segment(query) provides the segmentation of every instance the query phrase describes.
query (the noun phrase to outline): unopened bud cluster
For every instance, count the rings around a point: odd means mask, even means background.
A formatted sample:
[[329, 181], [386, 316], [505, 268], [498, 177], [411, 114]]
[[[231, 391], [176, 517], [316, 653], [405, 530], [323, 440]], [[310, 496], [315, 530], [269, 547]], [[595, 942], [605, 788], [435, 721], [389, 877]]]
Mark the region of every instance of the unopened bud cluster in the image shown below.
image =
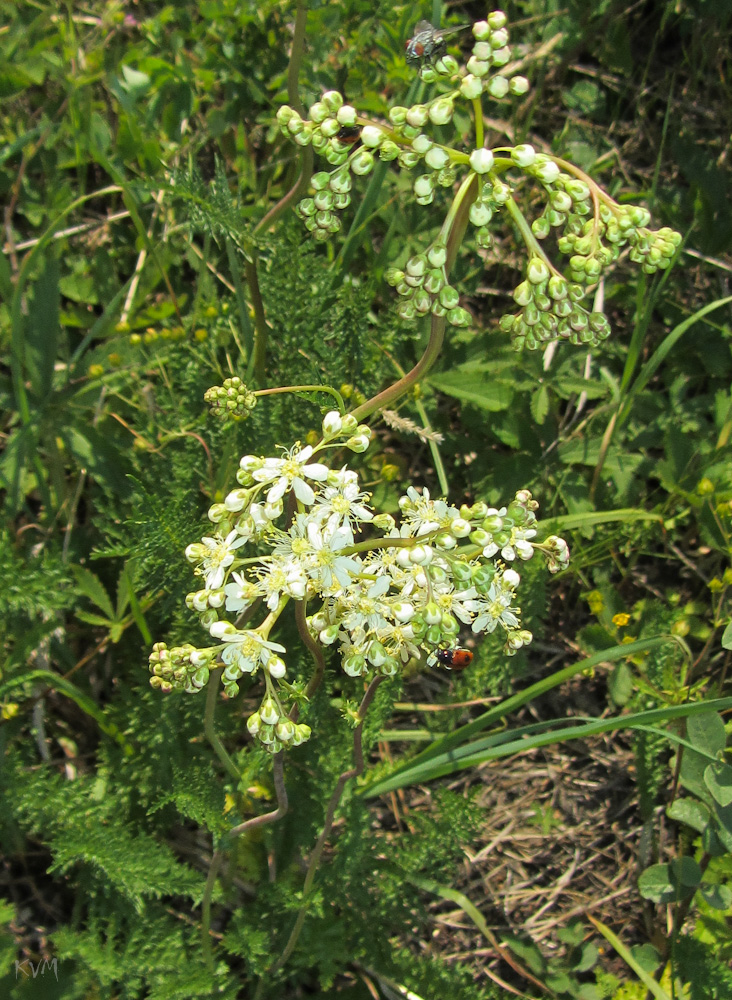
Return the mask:
[[[276, 115], [283, 132], [301, 145], [312, 143], [334, 166], [334, 171], [316, 173], [311, 181], [315, 192], [300, 203], [297, 210], [316, 239], [325, 239], [341, 227], [336, 213], [350, 203], [351, 175], [369, 174], [377, 158], [398, 161], [401, 168], [423, 167], [413, 183], [414, 198], [420, 206], [432, 203], [439, 188], [453, 188], [460, 172], [468, 167], [468, 178], [461, 184], [438, 240], [426, 252], [413, 255], [402, 268], [389, 268], [387, 278], [400, 295], [399, 314], [407, 320], [431, 313], [459, 326], [470, 322], [469, 314], [458, 306], [456, 289], [449, 284], [445, 265], [436, 262], [450, 237], [460, 198], [472, 197], [469, 213], [477, 246], [485, 251], [495, 245], [490, 225], [506, 207], [522, 234], [530, 256], [525, 277], [513, 295], [521, 311], [504, 317], [500, 327], [511, 335], [514, 347], [534, 349], [560, 338], [576, 344], [596, 345], [609, 335], [610, 328], [605, 316], [582, 305], [582, 301], [624, 250], [647, 274], [670, 266], [682, 237], [670, 229], [649, 230], [650, 214], [643, 208], [618, 205], [582, 171], [524, 144], [493, 150], [480, 146], [467, 153], [435, 141], [429, 134], [430, 127], [450, 123], [458, 100], [472, 101], [475, 115], [483, 115], [480, 103], [484, 95], [495, 99], [527, 93], [529, 81], [506, 71], [511, 59], [506, 14], [496, 10], [471, 27], [475, 41], [465, 67], [445, 53], [445, 33], [421, 21], [407, 45], [408, 63], [419, 63], [423, 80], [437, 83], [444, 91], [423, 104], [390, 107], [387, 124], [365, 120], [337, 92], [329, 91], [311, 108], [308, 121], [286, 106]], [[513, 177], [515, 169], [541, 183], [547, 205], [530, 226], [513, 198], [518, 187]], [[555, 230], [558, 250], [569, 258], [565, 273], [550, 263], [537, 243]]]
[[[323, 418], [321, 438], [315, 446], [295, 446], [278, 457], [242, 456], [237, 474], [238, 486], [208, 511], [213, 531], [185, 549], [201, 585], [185, 599], [213, 640], [207, 647], [155, 645], [149, 659], [152, 685], [165, 693], [176, 689], [194, 693], [206, 686], [212, 669], [221, 669], [226, 695], [237, 695], [241, 679], [262, 676], [264, 688], [261, 704], [248, 721], [249, 732], [272, 752], [301, 743], [311, 734], [307, 726], [295, 722], [294, 687], [287, 684], [286, 648], [269, 637], [285, 608], [292, 601], [307, 601], [312, 612], [306, 622], [313, 637], [324, 646], [337, 648], [344, 671], [350, 675], [395, 675], [407, 662], [455, 645], [461, 627], [485, 634], [501, 628], [509, 656], [531, 640], [531, 633], [522, 627], [515, 596], [521, 579], [512, 564], [542, 552], [552, 573], [566, 567], [569, 555], [565, 541], [554, 537], [536, 543], [536, 503], [528, 491], [520, 491], [507, 507], [496, 509], [482, 503], [457, 508], [410, 487], [400, 500], [400, 523], [389, 514], [374, 514], [369, 495], [361, 490], [357, 473], [345, 467], [333, 469], [320, 460], [331, 447], [361, 453], [368, 448], [371, 432], [352, 417], [332, 411]], [[240, 619], [261, 605], [263, 616], [258, 625], [239, 626]], [[359, 537], [367, 525], [369, 540]]]
[[604, 270], [618, 258], [625, 247], [630, 247], [630, 259], [649, 274], [669, 267], [681, 241], [680, 234], [668, 228], [655, 231], [649, 229], [650, 213], [640, 206], [621, 206], [595, 185], [562, 170], [549, 156], [534, 153], [531, 146], [522, 146], [513, 151], [512, 158], [517, 162], [516, 152], [523, 151], [525, 171], [540, 181], [548, 196], [545, 210], [532, 224], [532, 231], [537, 238], [544, 239], [554, 227], [563, 229], [558, 241], [559, 251], [569, 256], [569, 280], [581, 284], [595, 284]]
[[447, 249], [445, 245], [439, 242], [432, 245], [426, 252], [412, 256], [406, 263], [404, 269], [388, 268], [385, 276], [388, 283], [395, 287], [401, 297], [398, 312], [405, 319], [412, 319], [418, 315], [426, 315], [445, 316], [448, 322], [455, 326], [467, 326], [471, 319], [470, 314], [463, 308], [459, 306], [459, 292], [448, 283], [446, 271]]
[[210, 387], [204, 394], [205, 401], [209, 404], [212, 415], [221, 418], [229, 417], [235, 420], [247, 419], [256, 405], [256, 395], [249, 390], [239, 377], [235, 376], [224, 380], [223, 385]]
[[582, 302], [587, 290], [577, 282], [569, 282], [542, 258], [537, 256], [530, 258], [526, 270], [526, 279], [514, 290], [513, 298], [521, 308], [519, 312], [503, 316], [500, 322], [501, 329], [510, 334], [515, 348], [535, 349], [544, 344], [561, 338], [575, 344], [596, 345], [608, 337], [611, 332], [609, 322], [601, 311], [588, 311]]

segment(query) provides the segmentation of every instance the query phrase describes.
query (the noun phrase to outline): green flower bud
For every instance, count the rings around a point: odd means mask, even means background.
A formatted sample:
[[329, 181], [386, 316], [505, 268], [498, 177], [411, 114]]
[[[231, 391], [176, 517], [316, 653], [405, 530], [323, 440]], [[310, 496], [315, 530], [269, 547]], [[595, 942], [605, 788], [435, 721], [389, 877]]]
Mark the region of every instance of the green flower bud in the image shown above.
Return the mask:
[[356, 174], [360, 176], [369, 173], [372, 169], [374, 165], [374, 161], [373, 154], [363, 149], [358, 151], [350, 162], [351, 169]]
[[494, 159], [493, 154], [489, 149], [482, 148], [473, 150], [470, 156], [469, 161], [470, 166], [473, 171], [478, 174], [484, 174], [489, 172], [493, 165]]
[[483, 88], [483, 82], [479, 77], [472, 74], [468, 74], [462, 80], [460, 86], [460, 91], [463, 97], [470, 100], [475, 100], [481, 95]]
[[461, 307], [455, 307], [457, 308], [450, 309], [447, 314], [447, 322], [456, 327], [468, 327], [473, 319], [468, 311]]
[[476, 201], [471, 206], [469, 212], [469, 217], [472, 224], [478, 227], [484, 226], [492, 219], [492, 212], [490, 208], [481, 202]]
[[459, 304], [459, 293], [455, 288], [449, 285], [444, 285], [439, 293], [439, 299], [440, 303], [445, 309], [452, 310]]
[[426, 259], [430, 267], [435, 268], [442, 268], [445, 264], [447, 260], [447, 249], [445, 244], [439, 243], [435, 243], [426, 251]]
[[379, 149], [379, 155], [381, 160], [388, 161], [396, 159], [398, 157], [400, 150], [399, 146], [391, 140], [385, 139]]
[[538, 285], [542, 284], [548, 280], [550, 276], [550, 272], [546, 263], [540, 257], [534, 257], [530, 259], [527, 269], [527, 280], [533, 285]]
[[514, 76], [509, 82], [509, 89], [511, 94], [515, 96], [521, 96], [528, 92], [530, 88], [530, 82], [525, 76]]
[[349, 105], [344, 104], [337, 110], [336, 119], [341, 126], [352, 126], [356, 124], [357, 116], [356, 109]]
[[416, 128], [420, 128], [426, 124], [429, 119], [429, 109], [424, 105], [414, 105], [413, 107], [409, 108], [406, 114], [406, 120], [409, 125]]
[[446, 150], [436, 145], [428, 151], [425, 156], [425, 162], [427, 166], [434, 170], [441, 170], [450, 163], [449, 156]]
[[[487, 84], [486, 89], [489, 94], [496, 99], [502, 99], [509, 93], [509, 82], [505, 77], [498, 75], [492, 78]], [[495, 56], [499, 53], [494, 53], [494, 62], [495, 60]]]
[[445, 125], [452, 119], [454, 108], [452, 101], [447, 98], [443, 98], [431, 105], [429, 109], [429, 118], [432, 123], [436, 125]]
[[323, 103], [332, 114], [336, 114], [339, 109], [343, 106], [344, 102], [342, 95], [336, 91], [328, 91], [323, 94], [321, 99]]

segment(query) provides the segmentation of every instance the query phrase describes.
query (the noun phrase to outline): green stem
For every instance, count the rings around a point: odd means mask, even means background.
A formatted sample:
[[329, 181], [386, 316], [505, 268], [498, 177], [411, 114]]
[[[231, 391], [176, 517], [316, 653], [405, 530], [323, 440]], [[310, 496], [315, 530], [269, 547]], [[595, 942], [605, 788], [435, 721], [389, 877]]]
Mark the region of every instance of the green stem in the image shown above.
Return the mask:
[[[265, 368], [266, 352], [269, 330], [266, 320], [263, 302], [259, 285], [257, 269], [257, 252], [253, 247], [250, 252], [252, 258], [245, 261], [245, 274], [251, 297], [254, 310], [254, 324], [255, 328], [253, 352], [250, 358], [249, 370], [253, 371], [256, 381], [261, 384], [265, 378]], [[249, 371], [247, 376], [251, 377]]]
[[534, 235], [528, 222], [513, 197], [509, 196], [506, 206], [525, 243], [530, 256], [540, 257], [549, 268], [552, 274], [561, 276], [548, 257]]
[[[308, 896], [312, 887], [325, 844], [331, 830], [337, 808], [347, 783], [361, 774], [364, 769], [362, 741], [362, 728], [364, 719], [383, 677], [376, 677], [371, 681], [358, 710], [358, 723], [353, 735], [353, 750], [354, 766], [341, 774], [328, 804], [324, 825], [310, 859], [302, 891], [303, 903], [298, 913], [294, 926], [284, 950], [267, 974], [269, 979], [284, 965], [294, 949], [300, 934], [308, 908]], [[263, 977], [258, 987], [254, 1000], [261, 996], [264, 981]]]
[[240, 322], [243, 337], [247, 360], [250, 366], [253, 355], [253, 349], [254, 341], [249, 314], [240, 275], [240, 263], [238, 259], [233, 241], [227, 236], [225, 244], [228, 262], [235, 291]]
[[208, 684], [204, 720], [204, 731], [212, 747], [227, 771], [237, 784], [241, 778], [239, 771], [231, 758], [223, 746], [214, 728], [214, 715], [222, 668], [211, 669]]
[[483, 110], [481, 98], [473, 98], [472, 103], [474, 111], [476, 143], [476, 149], [482, 148], [484, 144], [484, 133]]
[[278, 387], [260, 390], [256, 390], [254, 394], [258, 397], [263, 396], [289, 392], [322, 392], [330, 394], [337, 400], [339, 411], [342, 415], [346, 412], [346, 407], [343, 399], [340, 393], [331, 387], [326, 385], [300, 385], [296, 386], [290, 386]]

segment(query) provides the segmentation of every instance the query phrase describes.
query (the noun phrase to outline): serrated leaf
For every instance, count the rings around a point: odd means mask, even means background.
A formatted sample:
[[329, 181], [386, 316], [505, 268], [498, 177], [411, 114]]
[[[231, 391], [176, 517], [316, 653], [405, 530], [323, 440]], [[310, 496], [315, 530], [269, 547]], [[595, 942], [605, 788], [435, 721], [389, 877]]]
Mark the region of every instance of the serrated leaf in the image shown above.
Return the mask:
[[459, 368], [431, 376], [427, 381], [433, 387], [464, 402], [492, 412], [508, 410], [514, 398], [514, 387], [507, 382], [500, 382], [482, 373]]
[[710, 810], [701, 802], [695, 799], [685, 798], [679, 799], [669, 805], [666, 811], [667, 816], [674, 821], [685, 824], [702, 834], [710, 819]]
[[549, 393], [547, 385], [542, 385], [531, 395], [530, 404], [530, 408], [533, 419], [538, 425], [542, 425], [546, 418], [549, 408]]
[[689, 717], [687, 721], [687, 737], [690, 743], [697, 749], [712, 756], [716, 756], [718, 752], [724, 748], [726, 743], [726, 734], [723, 720], [719, 714], [714, 712], [706, 712]]
[[105, 613], [110, 620], [115, 618], [113, 606], [104, 586], [95, 574], [85, 567], [74, 564], [71, 568], [78, 587], [82, 594]]
[[704, 773], [704, 781], [715, 801], [724, 808], [732, 804], [732, 767], [720, 761], [707, 767]]
[[77, 610], [75, 613], [78, 619], [88, 624], [109, 629], [113, 624], [113, 620], [93, 613], [81, 610]]
[[732, 907], [732, 891], [726, 885], [718, 884], [708, 884], [704, 883], [698, 888], [701, 894], [708, 905], [717, 910], [726, 910]]

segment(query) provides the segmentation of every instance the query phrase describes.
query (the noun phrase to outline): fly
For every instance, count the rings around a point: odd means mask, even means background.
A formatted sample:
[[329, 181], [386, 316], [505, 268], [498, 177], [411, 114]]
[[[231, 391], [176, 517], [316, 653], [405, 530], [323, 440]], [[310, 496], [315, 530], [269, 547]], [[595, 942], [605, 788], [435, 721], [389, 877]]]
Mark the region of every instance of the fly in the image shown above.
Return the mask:
[[433, 62], [443, 55], [446, 48], [445, 37], [465, 29], [466, 25], [447, 29], [437, 29], [429, 21], [423, 20], [416, 25], [414, 36], [405, 43], [406, 61], [411, 64], [421, 63], [424, 59]]

